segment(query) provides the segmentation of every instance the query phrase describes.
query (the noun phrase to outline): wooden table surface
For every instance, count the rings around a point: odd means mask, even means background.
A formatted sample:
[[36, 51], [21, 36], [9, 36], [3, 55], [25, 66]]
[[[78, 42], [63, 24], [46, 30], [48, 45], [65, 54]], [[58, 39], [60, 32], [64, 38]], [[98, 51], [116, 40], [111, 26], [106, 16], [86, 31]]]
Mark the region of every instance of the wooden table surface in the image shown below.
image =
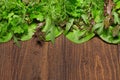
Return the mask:
[[108, 44], [97, 38], [95, 38], [85, 43], [81, 44], [75, 44], [69, 41], [65, 38], [62, 36], [58, 38], [57, 38], [56, 42], [54, 45], [49, 42], [50, 43], [44, 43], [40, 46], [41, 45], [36, 44], [36, 40], [34, 39], [24, 42], [21, 43], [21, 47], [19, 49], [15, 44], [14, 46], [13, 41], [6, 43], [0, 45], [0, 80], [120, 80], [120, 45], [116, 45]]

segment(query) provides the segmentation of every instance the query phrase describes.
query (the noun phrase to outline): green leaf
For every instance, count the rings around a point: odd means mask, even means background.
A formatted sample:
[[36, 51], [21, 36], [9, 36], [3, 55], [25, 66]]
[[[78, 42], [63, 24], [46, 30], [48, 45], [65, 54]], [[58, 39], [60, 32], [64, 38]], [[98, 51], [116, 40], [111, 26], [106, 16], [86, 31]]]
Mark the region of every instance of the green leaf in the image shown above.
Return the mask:
[[51, 17], [47, 17], [45, 23], [46, 21], [46, 23], [42, 30], [43, 32], [47, 32], [51, 27], [52, 22], [50, 18]]
[[32, 19], [37, 19], [39, 21], [43, 21], [44, 19], [44, 17], [42, 13], [34, 14], [36, 13], [30, 15], [31, 20]]
[[13, 36], [12, 33], [8, 33], [6, 34], [1, 37], [0, 38], [0, 43], [7, 42], [10, 40], [11, 40], [12, 36]]
[[20, 44], [17, 38], [18, 37], [13, 36], [14, 42], [19, 48], [20, 46]]
[[104, 30], [100, 35], [99, 34], [100, 38], [109, 43], [116, 44], [120, 43], [120, 32], [119, 32], [117, 37], [114, 37], [112, 32], [113, 30], [113, 26], [110, 26], [109, 29], [105, 30], [104, 28]]
[[95, 34], [91, 32], [87, 32], [87, 30], [85, 30], [73, 29], [73, 31], [68, 33], [69, 34], [65, 35], [69, 40], [75, 43], [83, 43], [89, 40], [93, 37], [94, 37]]
[[90, 21], [88, 21], [88, 16], [84, 14], [81, 15], [81, 16], [83, 20], [86, 24]]
[[98, 32], [96, 33], [100, 35], [103, 31], [104, 25], [104, 24], [105, 23], [99, 23], [95, 24], [92, 28], [92, 32]]
[[117, 23], [120, 24], [120, 21], [119, 14], [118, 14], [115, 12], [113, 12], [114, 18], [114, 23], [117, 24]]
[[116, 4], [116, 8], [115, 6], [116, 9], [120, 9], [120, 2], [119, 0]]
[[[54, 37], [57, 37], [63, 33], [63, 30], [60, 28], [56, 26], [55, 28], [54, 26], [54, 30], [52, 29], [51, 29], [54, 33]], [[45, 37], [46, 41], [50, 41], [52, 38], [51, 37], [53, 33], [51, 34], [52, 33], [48, 33]], [[53, 41], [54, 43], [54, 38]]]
[[72, 27], [74, 20], [72, 17], [71, 20], [70, 18], [66, 25], [66, 27], [64, 33], [65, 34], [67, 34], [71, 27]]
[[[27, 34], [23, 34], [21, 38], [21, 41], [23, 41], [31, 39], [35, 32], [37, 27], [37, 24], [34, 23], [29, 25]], [[27, 26], [27, 25], [26, 24], [26, 26]]]

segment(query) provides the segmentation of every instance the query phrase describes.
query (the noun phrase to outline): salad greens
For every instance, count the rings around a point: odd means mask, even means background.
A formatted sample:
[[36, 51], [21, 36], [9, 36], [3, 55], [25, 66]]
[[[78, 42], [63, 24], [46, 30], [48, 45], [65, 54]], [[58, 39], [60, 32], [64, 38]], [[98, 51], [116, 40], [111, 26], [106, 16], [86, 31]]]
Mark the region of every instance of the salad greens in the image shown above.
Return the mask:
[[62, 34], [68, 39], [73, 42], [77, 43], [81, 43], [85, 42], [89, 40], [95, 36], [98, 35], [100, 38], [109, 43], [118, 44], [120, 43], [120, 1], [118, 0], [1, 0], [0, 3], [0, 43], [7, 42], [12, 39], [13, 39], [15, 43], [18, 43], [18, 41], [25, 41], [30, 39], [36, 35], [39, 40], [50, 41], [54, 43], [56, 37], [57, 37]]

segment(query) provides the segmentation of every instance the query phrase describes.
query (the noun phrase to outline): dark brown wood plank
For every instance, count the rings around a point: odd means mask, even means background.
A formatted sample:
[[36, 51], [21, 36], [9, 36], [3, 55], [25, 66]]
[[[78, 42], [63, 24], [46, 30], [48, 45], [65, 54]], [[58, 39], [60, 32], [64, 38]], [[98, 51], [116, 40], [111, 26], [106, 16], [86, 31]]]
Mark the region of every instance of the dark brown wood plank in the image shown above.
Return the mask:
[[65, 63], [66, 67], [66, 80], [119, 80], [119, 71], [118, 58], [117, 53], [118, 55], [117, 49], [117, 45], [111, 45], [104, 42], [97, 38], [96, 38], [92, 39], [93, 40], [87, 42], [87, 43], [77, 45], [72, 43], [67, 40], [65, 42], [65, 57], [66, 65]]
[[48, 53], [48, 66], [49, 64], [48, 71], [49, 71], [48, 80], [66, 80], [65, 77], [66, 77], [65, 74], [65, 66], [64, 57], [65, 53], [64, 55], [65, 52], [64, 37], [59, 38], [57, 39], [55, 44], [53, 44], [49, 43], [49, 44], [48, 48], [49, 46]]
[[[23, 58], [21, 56], [22, 61], [23, 59], [22, 65], [20, 68], [21, 68], [20, 72], [18, 73], [18, 71], [14, 71], [17, 72], [18, 74], [19, 75], [18, 78], [14, 79], [15, 80], [47, 80], [48, 78], [47, 79], [48, 73], [48, 63], [47, 59], [48, 61], [47, 57], [48, 47], [48, 43], [44, 43], [44, 45], [40, 46], [41, 45], [37, 45], [35, 40], [30, 40], [32, 41], [27, 42], [27, 45], [25, 42], [22, 46], [22, 48], [23, 50], [20, 51], [24, 51], [24, 47], [25, 49], [26, 47], [25, 52], [24, 53], [22, 52], [19, 54], [24, 54], [24, 56]], [[26, 46], [25, 48], [25, 44]]]
[[62, 36], [58, 38], [57, 39], [55, 44], [47, 43], [47, 42], [42, 45], [41, 46], [36, 44], [36, 40], [34, 39], [21, 43], [21, 47], [19, 49], [17, 46], [13, 45], [13, 41], [3, 44], [0, 45], [0, 80], [120, 80], [119, 77], [119, 69], [118, 48], [120, 48], [116, 45], [107, 44], [104, 42], [97, 38], [95, 38], [83, 44], [75, 44], [69, 41]]
[[14, 46], [12, 42], [3, 44], [0, 45], [0, 56], [1, 54], [0, 63], [0, 80], [47, 80], [47, 70], [48, 72], [47, 67], [48, 69], [47, 60], [47, 55], [48, 43], [44, 43], [44, 45], [42, 46], [36, 45], [36, 42], [33, 38], [32, 40], [25, 42], [22, 43], [20, 48], [15, 45]]
[[0, 44], [0, 79], [3, 80], [12, 80], [12, 76], [11, 71], [12, 65], [10, 59], [11, 61], [11, 54], [9, 53], [12, 53], [13, 48], [13, 44], [10, 40], [10, 42], [2, 44], [1, 46]]
[[[119, 67], [119, 75], [120, 73], [120, 44], [118, 44], [118, 55]], [[120, 75], [119, 78], [120, 80]]]

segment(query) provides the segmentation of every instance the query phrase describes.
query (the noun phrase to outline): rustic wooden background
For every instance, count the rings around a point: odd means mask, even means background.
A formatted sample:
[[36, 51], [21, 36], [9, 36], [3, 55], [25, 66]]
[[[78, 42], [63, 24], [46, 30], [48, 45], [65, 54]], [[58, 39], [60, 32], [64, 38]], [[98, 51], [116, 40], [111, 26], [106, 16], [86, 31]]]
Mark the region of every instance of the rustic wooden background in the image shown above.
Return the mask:
[[95, 38], [83, 44], [75, 44], [69, 41], [65, 38], [62, 36], [58, 38], [57, 38], [56, 42], [54, 45], [50, 43], [43, 43], [41, 46], [36, 44], [36, 40], [34, 39], [21, 43], [21, 47], [19, 49], [18, 47], [14, 45], [12, 41], [0, 45], [0, 80], [120, 80], [120, 45], [116, 45], [108, 44], [97, 38]]

